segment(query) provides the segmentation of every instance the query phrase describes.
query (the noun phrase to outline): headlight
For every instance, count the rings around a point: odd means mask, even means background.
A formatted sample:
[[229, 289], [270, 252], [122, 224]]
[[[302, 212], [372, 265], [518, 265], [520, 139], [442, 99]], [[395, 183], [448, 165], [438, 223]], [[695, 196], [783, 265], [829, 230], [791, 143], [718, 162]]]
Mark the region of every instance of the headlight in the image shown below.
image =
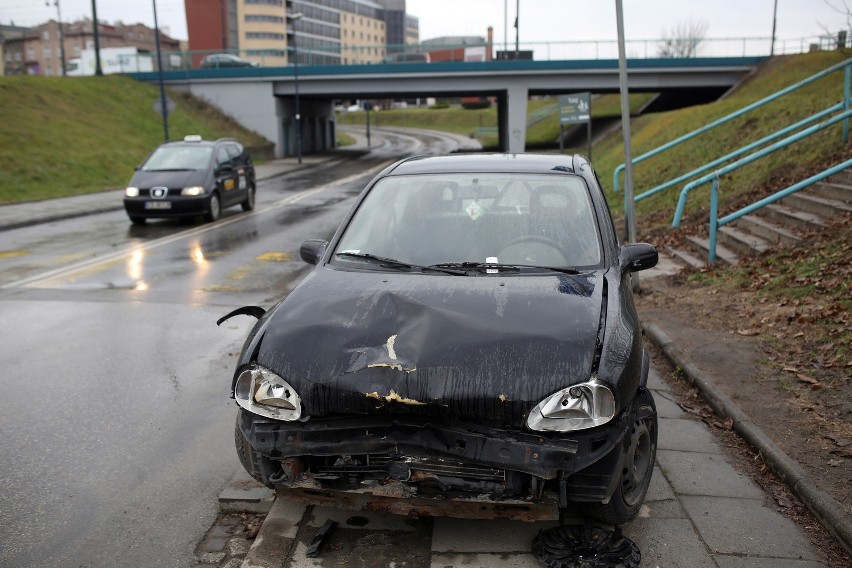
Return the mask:
[[301, 415], [301, 403], [300, 398], [296, 392], [284, 379], [267, 369], [261, 367], [244, 370], [238, 378], [235, 387], [235, 397], [237, 402], [242, 408], [259, 415], [277, 420], [290, 421], [298, 420]]
[[137, 197], [139, 194], [139, 189], [136, 187], [127, 187], [125, 193], [126, 197]]
[[542, 401], [531, 411], [527, 421], [527, 425], [531, 430], [546, 431], [572, 431], [595, 427], [610, 421], [615, 415], [615, 401], [611, 390], [595, 378], [590, 381], [565, 388], [551, 395]]
[[196, 196], [200, 195], [204, 193], [204, 188], [201, 186], [192, 186], [188, 187], [184, 187], [181, 191], [181, 195], [186, 196]]

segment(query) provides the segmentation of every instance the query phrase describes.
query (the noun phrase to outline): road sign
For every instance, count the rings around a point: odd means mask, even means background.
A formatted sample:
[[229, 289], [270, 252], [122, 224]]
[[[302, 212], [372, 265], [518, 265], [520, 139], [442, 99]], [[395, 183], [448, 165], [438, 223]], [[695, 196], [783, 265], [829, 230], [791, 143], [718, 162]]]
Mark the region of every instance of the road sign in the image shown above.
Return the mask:
[[590, 92], [567, 95], [563, 95], [559, 97], [560, 111], [560, 124], [581, 124], [590, 121]]

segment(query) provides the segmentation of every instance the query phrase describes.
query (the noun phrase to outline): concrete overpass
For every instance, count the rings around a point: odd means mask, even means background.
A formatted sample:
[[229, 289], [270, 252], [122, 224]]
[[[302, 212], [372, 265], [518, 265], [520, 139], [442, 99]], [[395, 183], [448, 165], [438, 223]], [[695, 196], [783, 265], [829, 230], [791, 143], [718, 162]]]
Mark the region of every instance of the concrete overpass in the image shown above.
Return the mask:
[[[304, 152], [318, 151], [334, 145], [334, 125], [333, 100], [359, 99], [476, 96], [493, 96], [497, 99], [499, 141], [502, 150], [515, 153], [524, 151], [528, 97], [532, 95], [555, 95], [586, 91], [601, 93], [618, 91], [618, 60], [530, 61], [500, 61], [321, 66], [300, 66], [298, 71], [303, 147]], [[295, 70], [291, 67], [277, 68], [255, 67], [222, 69], [198, 69], [164, 72], [165, 83], [170, 87], [187, 91], [212, 103], [244, 126], [274, 141], [276, 157], [295, 154]], [[628, 59], [628, 85], [631, 92], [674, 92], [706, 100], [714, 98], [735, 85], [766, 58], [760, 57], [725, 57], [719, 58], [657, 59]], [[131, 75], [142, 81], [157, 82], [157, 73], [139, 73]]]

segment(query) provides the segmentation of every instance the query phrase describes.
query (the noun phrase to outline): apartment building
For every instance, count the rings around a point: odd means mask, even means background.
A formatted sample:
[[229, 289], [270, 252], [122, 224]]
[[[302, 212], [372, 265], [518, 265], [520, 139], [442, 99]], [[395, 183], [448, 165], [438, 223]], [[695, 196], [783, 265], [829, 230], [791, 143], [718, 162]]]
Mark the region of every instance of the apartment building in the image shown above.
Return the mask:
[[[60, 44], [59, 24], [53, 19], [4, 42], [4, 75], [19, 75], [23, 74], [53, 76], [62, 75], [62, 51]], [[154, 53], [156, 49], [156, 39], [154, 30], [142, 24], [124, 24], [120, 22], [111, 25], [104, 22], [99, 22], [99, 44], [100, 48], [115, 47], [135, 47], [141, 51]], [[86, 19], [71, 23], [62, 23], [65, 62], [80, 55], [82, 51], [94, 44], [94, 36], [92, 20]], [[166, 51], [178, 51], [181, 47], [179, 41], [161, 33], [161, 50]]]
[[[397, 43], [416, 43], [419, 39], [418, 19], [405, 14], [405, 0], [382, 1], [364, 0], [185, 0], [190, 50], [239, 52], [242, 57], [266, 66], [285, 65], [291, 63], [294, 40], [300, 64], [348, 64], [380, 62], [388, 52], [388, 46]], [[387, 36], [391, 20], [398, 23], [394, 38]], [[203, 54], [192, 56], [196, 66]], [[297, 20], [291, 17], [296, 14], [302, 14]]]

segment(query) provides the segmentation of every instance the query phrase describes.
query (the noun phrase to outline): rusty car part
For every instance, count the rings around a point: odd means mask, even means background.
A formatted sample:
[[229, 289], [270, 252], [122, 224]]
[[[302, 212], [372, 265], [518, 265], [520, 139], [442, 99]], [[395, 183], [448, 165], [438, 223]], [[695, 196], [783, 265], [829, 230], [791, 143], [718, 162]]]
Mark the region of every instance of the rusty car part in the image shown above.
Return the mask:
[[309, 504], [334, 507], [347, 510], [383, 512], [415, 518], [426, 517], [450, 517], [472, 519], [498, 519], [517, 520], [529, 522], [559, 520], [559, 512], [556, 499], [547, 496], [539, 502], [529, 502], [519, 499], [492, 500], [486, 497], [454, 497], [442, 498], [422, 497], [412, 494], [409, 488], [400, 482], [393, 481], [386, 484], [373, 487], [365, 487], [356, 491], [335, 491], [297, 484], [290, 487], [276, 486], [276, 496]]

